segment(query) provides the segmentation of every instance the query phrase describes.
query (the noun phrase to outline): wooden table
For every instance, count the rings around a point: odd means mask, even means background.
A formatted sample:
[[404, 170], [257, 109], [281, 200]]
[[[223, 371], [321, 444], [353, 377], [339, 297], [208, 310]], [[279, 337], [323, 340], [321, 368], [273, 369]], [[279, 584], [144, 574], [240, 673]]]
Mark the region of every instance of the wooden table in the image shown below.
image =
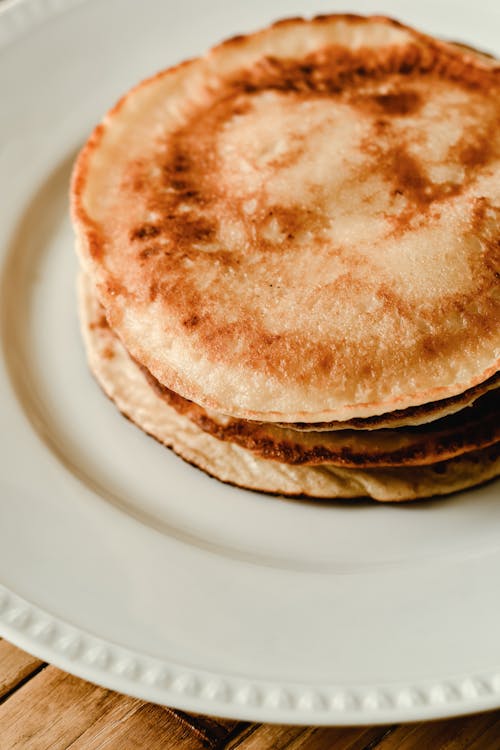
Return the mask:
[[179, 750], [221, 749], [244, 750], [404, 750], [500, 750], [500, 711], [451, 720], [403, 725], [337, 728], [285, 726], [247, 723], [189, 714], [151, 704], [101, 688], [62, 672], [0, 639], [0, 750]]

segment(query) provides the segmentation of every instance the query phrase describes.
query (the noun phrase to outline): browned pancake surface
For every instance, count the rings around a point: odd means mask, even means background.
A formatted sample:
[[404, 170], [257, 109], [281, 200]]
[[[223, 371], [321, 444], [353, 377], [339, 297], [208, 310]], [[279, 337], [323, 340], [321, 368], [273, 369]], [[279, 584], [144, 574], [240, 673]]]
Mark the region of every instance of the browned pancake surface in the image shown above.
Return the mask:
[[188, 418], [204, 431], [221, 440], [233, 442], [264, 458], [271, 459], [294, 465], [319, 465], [326, 464], [349, 467], [404, 466], [428, 465], [492, 445], [500, 441], [500, 390], [496, 389], [477, 400], [474, 405], [452, 415], [423, 426], [365, 431], [346, 430], [327, 432], [300, 432], [279, 426], [226, 417], [211, 413], [164, 387], [143, 368], [145, 374], [151, 385], [162, 399], [179, 413]]
[[482, 395], [498, 388], [500, 384], [500, 375], [498, 374], [480, 384], [456, 396], [403, 410], [397, 410], [376, 416], [356, 419], [345, 420], [341, 422], [295, 423], [276, 423], [281, 427], [303, 431], [325, 431], [345, 429], [366, 430], [406, 427], [428, 424], [449, 415], [454, 414], [475, 403]]
[[308, 22], [290, 21], [253, 37], [235, 39], [204, 58], [150, 80], [124, 100], [96, 132], [77, 163], [73, 185], [74, 213], [84, 264], [95, 280], [112, 325], [130, 351], [163, 385], [206, 407], [236, 416], [269, 421], [316, 422], [366, 417], [453, 396], [494, 376], [499, 367], [500, 345], [500, 68], [472, 55], [381, 19], [334, 17]]
[[500, 471], [500, 443], [486, 448], [427, 466], [375, 468], [347, 468], [326, 464], [319, 466], [293, 465], [260, 457], [232, 442], [217, 439], [198, 427], [193, 421], [170, 406], [148, 382], [142, 370], [131, 359], [109, 327], [95, 298], [95, 292], [88, 280], [83, 279], [80, 288], [80, 312], [82, 317], [83, 331], [90, 367], [107, 395], [114, 401], [120, 410], [143, 430], [172, 449], [186, 460], [221, 480], [236, 485], [275, 494], [324, 498], [342, 498], [371, 497], [383, 501], [398, 501], [446, 494], [482, 483], [498, 475]]

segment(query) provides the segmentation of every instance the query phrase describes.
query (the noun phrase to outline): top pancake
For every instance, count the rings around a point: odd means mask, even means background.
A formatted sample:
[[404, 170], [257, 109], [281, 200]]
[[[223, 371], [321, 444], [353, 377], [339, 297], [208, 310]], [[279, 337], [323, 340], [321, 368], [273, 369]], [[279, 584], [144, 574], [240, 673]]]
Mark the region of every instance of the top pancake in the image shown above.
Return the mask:
[[230, 40], [198, 59], [156, 75], [125, 96], [96, 129], [77, 160], [72, 187], [73, 216], [83, 263], [96, 284], [109, 321], [131, 354], [165, 386], [207, 408], [233, 416], [266, 421], [311, 423], [367, 417], [455, 396], [493, 376], [500, 368], [500, 66], [465, 50], [432, 39], [386, 19], [333, 16], [307, 21], [292, 19], [255, 34]]

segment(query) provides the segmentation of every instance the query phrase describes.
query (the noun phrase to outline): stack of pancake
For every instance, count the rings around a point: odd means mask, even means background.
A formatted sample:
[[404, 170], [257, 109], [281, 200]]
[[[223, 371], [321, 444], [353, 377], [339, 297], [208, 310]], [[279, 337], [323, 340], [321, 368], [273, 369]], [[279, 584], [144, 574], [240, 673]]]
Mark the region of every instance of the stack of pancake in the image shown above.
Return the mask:
[[282, 21], [260, 32], [228, 40], [202, 57], [171, 68], [139, 84], [116, 105], [95, 130], [77, 159], [72, 182], [72, 213], [81, 267], [81, 315], [90, 368], [122, 413], [188, 461], [223, 481], [271, 493], [328, 498], [370, 497], [390, 501], [444, 494], [485, 482], [500, 473], [500, 63], [463, 45], [441, 42], [385, 18], [341, 15]]

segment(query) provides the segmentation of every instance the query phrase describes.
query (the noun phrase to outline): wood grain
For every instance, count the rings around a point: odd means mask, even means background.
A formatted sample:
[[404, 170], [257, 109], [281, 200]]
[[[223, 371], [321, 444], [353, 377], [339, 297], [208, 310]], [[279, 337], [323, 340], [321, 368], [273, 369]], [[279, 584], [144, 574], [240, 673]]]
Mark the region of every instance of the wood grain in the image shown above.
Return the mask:
[[377, 750], [420, 750], [424, 748], [436, 748], [445, 750], [462, 750], [466, 748], [472, 750], [498, 750], [500, 746], [500, 711], [495, 712], [463, 717], [451, 721], [447, 720], [414, 724], [400, 725], [376, 746]]
[[[31, 750], [64, 750], [85, 731], [89, 725], [95, 721], [112, 706], [122, 701], [120, 696], [102, 688], [96, 687], [51, 667], [48, 667], [25, 684], [0, 706], [0, 750], [16, 750], [27, 747]], [[51, 721], [46, 720], [50, 715]]]
[[0, 639], [0, 700], [4, 699], [11, 691], [28, 677], [38, 670], [44, 664], [40, 660], [18, 649], [6, 641]]
[[228, 750], [261, 750], [261, 748], [273, 748], [273, 750], [317, 750], [364, 750], [377, 746], [377, 742], [385, 736], [389, 730], [388, 727], [374, 727], [370, 728], [350, 727], [345, 728], [319, 727], [292, 727], [280, 725], [252, 725], [247, 731], [243, 733], [227, 746]]
[[180, 720], [175, 713], [155, 705], [140, 703], [131, 707], [124, 713], [120, 710], [122, 706], [118, 704], [91, 727], [75, 742], [69, 746], [71, 750], [138, 750], [145, 748], [149, 750], [168, 750], [176, 748], [180, 750], [197, 750], [209, 746], [204, 736]]
[[389, 726], [361, 727], [304, 727], [249, 723], [190, 714], [154, 705], [98, 687], [49, 666], [0, 639], [0, 750], [172, 750], [199, 750], [206, 748], [213, 750], [500, 750], [500, 711], [442, 721]]

